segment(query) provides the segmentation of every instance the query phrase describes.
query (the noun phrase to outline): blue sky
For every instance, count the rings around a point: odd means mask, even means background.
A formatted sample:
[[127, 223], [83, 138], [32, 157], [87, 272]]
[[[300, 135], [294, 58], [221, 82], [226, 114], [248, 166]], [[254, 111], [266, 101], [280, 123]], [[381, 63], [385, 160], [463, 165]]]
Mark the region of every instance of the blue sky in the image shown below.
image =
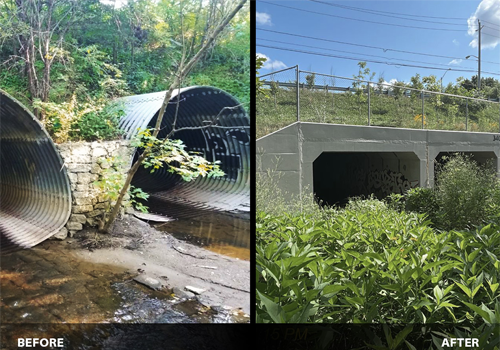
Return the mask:
[[[391, 65], [367, 62], [367, 67], [375, 73], [375, 82], [381, 75], [387, 82], [395, 80], [408, 82], [417, 72], [422, 76], [434, 75], [439, 79], [446, 73], [443, 79], [443, 86], [461, 76], [469, 78], [477, 73], [478, 66], [476, 58], [464, 59], [469, 55], [478, 56], [477, 37], [477, 18], [486, 26], [482, 29], [481, 76], [500, 79], [500, 0], [464, 1], [423, 1], [383, 1], [281, 0], [258, 0], [256, 4], [257, 29], [256, 33], [257, 45], [256, 52], [267, 57], [269, 62], [259, 72], [263, 74], [299, 64], [301, 69], [347, 77], [351, 77], [358, 72], [357, 64], [360, 59], [394, 63]], [[355, 58], [351, 60], [282, 50], [275, 47]], [[398, 64], [436, 67], [440, 70], [403, 66]], [[437, 29], [408, 28], [403, 26], [433, 28]], [[457, 72], [458, 69], [470, 70], [474, 72]], [[355, 45], [342, 44], [330, 41], [338, 41]], [[310, 38], [318, 38], [327, 40], [315, 40]], [[409, 51], [404, 53], [393, 50]], [[448, 57], [437, 57], [428, 55], [444, 56]]]

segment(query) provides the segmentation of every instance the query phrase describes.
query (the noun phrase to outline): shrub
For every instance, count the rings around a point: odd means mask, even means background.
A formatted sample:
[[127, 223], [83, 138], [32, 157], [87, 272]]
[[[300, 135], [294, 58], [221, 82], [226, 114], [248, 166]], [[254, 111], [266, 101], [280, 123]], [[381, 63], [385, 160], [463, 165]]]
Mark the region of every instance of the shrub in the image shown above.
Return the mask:
[[257, 273], [256, 277], [257, 297], [256, 322], [296, 322], [385, 323], [433, 323], [446, 324], [453, 323], [475, 328], [485, 323], [492, 324], [500, 321], [498, 294], [499, 281], [500, 227], [492, 224], [469, 231], [438, 232], [430, 227], [421, 214], [394, 211], [386, 208], [384, 203], [371, 199], [364, 201], [358, 199], [351, 202], [353, 210], [348, 208], [336, 211], [335, 215], [320, 220], [309, 214], [287, 214], [274, 215], [262, 212], [258, 212], [256, 229], [257, 239]]
[[405, 206], [405, 198], [402, 194], [392, 193], [386, 197], [384, 201], [385, 201], [388, 207], [389, 208], [400, 212], [404, 210]]
[[492, 224], [470, 231], [459, 232], [453, 231], [439, 233], [430, 227], [421, 214], [394, 211], [386, 208], [384, 203], [375, 204], [376, 200], [361, 201], [356, 199], [353, 203], [357, 210], [343, 209], [326, 219], [318, 219], [309, 214], [287, 214], [273, 215], [261, 212], [257, 216], [257, 322], [317, 322], [462, 323], [478, 325], [495, 322], [497, 317], [488, 311], [500, 306], [497, 299], [498, 279], [500, 228]]
[[45, 127], [55, 142], [62, 143], [69, 140], [74, 141], [82, 141], [107, 140], [116, 139], [121, 133], [118, 127], [119, 118], [124, 115], [123, 107], [116, 103], [107, 104], [102, 100], [90, 100], [87, 102], [79, 102], [74, 93], [69, 102], [58, 103], [35, 101], [33, 106], [42, 110], [46, 117], [43, 121]]
[[87, 141], [102, 140], [110, 140], [115, 139], [122, 133], [118, 128], [119, 119], [125, 114], [122, 106], [116, 103], [112, 103], [107, 105], [101, 109], [92, 111], [83, 115], [73, 124], [69, 134], [72, 140], [83, 140]]
[[447, 229], [458, 229], [471, 228], [476, 225], [483, 224], [491, 214], [496, 205], [495, 199], [498, 183], [495, 173], [490, 166], [480, 166], [469, 156], [460, 154], [446, 159], [448, 161], [443, 165], [439, 166], [437, 174], [437, 182], [435, 188], [435, 192], [441, 215], [443, 227]]
[[435, 224], [437, 223], [437, 215], [439, 208], [434, 190], [429, 188], [412, 188], [407, 192], [405, 197], [406, 201], [406, 210], [423, 214], [427, 214], [430, 220]]

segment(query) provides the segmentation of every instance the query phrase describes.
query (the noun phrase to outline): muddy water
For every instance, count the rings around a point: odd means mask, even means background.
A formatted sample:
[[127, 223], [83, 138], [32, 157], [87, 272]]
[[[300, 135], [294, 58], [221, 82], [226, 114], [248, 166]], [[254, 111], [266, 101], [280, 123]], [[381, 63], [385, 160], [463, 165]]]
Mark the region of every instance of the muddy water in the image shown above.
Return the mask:
[[147, 204], [150, 212], [174, 218], [176, 220], [165, 223], [157, 224], [152, 224], [155, 228], [173, 235], [175, 237], [203, 247], [214, 252], [235, 258], [246, 260], [250, 260], [250, 226], [249, 215], [228, 213], [197, 209], [190, 207], [183, 207], [178, 205], [170, 206], [160, 199], [153, 196], [149, 198]]
[[169, 291], [159, 292], [148, 289], [132, 280], [134, 276], [120, 268], [101, 264], [96, 264], [81, 260], [72, 252], [75, 241], [47, 241], [34, 248], [0, 255], [0, 314], [2, 323], [95, 323], [106, 322], [129, 323], [133, 322], [154, 323], [242, 322], [225, 310], [214, 310], [207, 308], [196, 302], [180, 300], [172, 297]]

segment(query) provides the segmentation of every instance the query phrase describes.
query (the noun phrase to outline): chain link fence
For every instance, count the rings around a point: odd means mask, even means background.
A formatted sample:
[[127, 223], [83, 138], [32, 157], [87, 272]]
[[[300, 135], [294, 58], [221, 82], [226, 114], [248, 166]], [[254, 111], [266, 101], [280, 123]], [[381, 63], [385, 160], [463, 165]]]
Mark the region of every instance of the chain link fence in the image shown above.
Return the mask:
[[257, 95], [256, 100], [256, 113], [257, 139], [272, 132], [280, 129], [297, 121], [298, 116], [297, 107], [298, 109], [297, 90], [297, 67], [292, 67], [287, 69], [269, 74], [260, 77], [265, 93]]
[[341, 124], [408, 128], [419, 129], [489, 132], [500, 132], [500, 102], [491, 101], [436, 92], [409, 88], [403, 85], [371, 82], [300, 70], [296, 66], [261, 76], [265, 94], [257, 97], [256, 113], [257, 117], [257, 139], [291, 124], [296, 121]]

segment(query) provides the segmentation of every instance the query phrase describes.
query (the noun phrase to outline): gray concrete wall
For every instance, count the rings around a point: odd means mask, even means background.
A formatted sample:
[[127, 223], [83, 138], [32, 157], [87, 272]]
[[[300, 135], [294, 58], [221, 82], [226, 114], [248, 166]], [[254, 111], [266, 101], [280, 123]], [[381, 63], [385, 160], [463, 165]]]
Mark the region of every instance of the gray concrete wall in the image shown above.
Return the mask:
[[[473, 153], [477, 159], [493, 159], [500, 178], [500, 134], [450, 131], [420, 130], [393, 128], [326, 124], [298, 122], [257, 140], [257, 171], [262, 173], [272, 168], [278, 176], [280, 188], [291, 194], [298, 194], [302, 191], [313, 192], [313, 163], [323, 152], [354, 152], [371, 154], [370, 163], [376, 168], [398, 169], [406, 178], [421, 187], [432, 187], [434, 183], [434, 160], [441, 152], [456, 152]], [[343, 171], [332, 164], [332, 171]]]

